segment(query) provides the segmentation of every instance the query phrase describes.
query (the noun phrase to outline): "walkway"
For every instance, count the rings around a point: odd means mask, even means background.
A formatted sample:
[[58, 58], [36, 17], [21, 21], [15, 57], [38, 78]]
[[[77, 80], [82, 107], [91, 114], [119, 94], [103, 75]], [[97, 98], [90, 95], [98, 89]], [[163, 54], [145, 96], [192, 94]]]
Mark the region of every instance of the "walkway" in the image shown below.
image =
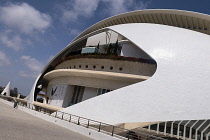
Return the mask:
[[12, 108], [12, 107], [5, 104], [0, 101], [0, 140], [51, 140], [87, 140], [91, 139], [80, 134], [76, 133], [64, 128], [43, 120], [17, 109]]

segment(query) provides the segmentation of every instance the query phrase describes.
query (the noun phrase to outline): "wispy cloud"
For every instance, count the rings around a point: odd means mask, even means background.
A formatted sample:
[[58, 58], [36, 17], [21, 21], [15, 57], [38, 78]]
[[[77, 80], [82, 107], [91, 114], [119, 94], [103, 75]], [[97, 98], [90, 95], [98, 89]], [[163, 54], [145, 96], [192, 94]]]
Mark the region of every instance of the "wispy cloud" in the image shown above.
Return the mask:
[[104, 8], [105, 13], [107, 13], [111, 16], [122, 13], [135, 10], [140, 10], [148, 8], [148, 7], [151, 2], [151, 0], [146, 1], [138, 0], [102, 0], [106, 6], [105, 10]]
[[22, 77], [29, 78], [35, 78], [39, 75], [38, 74], [37, 72], [30, 72], [22, 71], [23, 70], [19, 71], [19, 75]]
[[80, 32], [81, 34], [81, 31], [77, 29], [70, 29], [70, 33], [69, 31], [70, 35], [77, 36]]
[[44, 64], [36, 59], [30, 56], [21, 56], [20, 59], [24, 64], [25, 67], [26, 65], [26, 69], [24, 70], [19, 71], [19, 75], [23, 77], [30, 78], [36, 78], [43, 68], [44, 66]]
[[24, 48], [25, 46], [30, 45], [31, 45], [31, 41], [27, 39], [22, 39], [22, 37], [20, 35], [16, 34], [15, 34], [11, 31], [9, 30], [8, 30], [4, 31], [4, 32], [0, 34], [0, 42], [7, 47], [8, 47], [16, 51], [18, 51]]
[[21, 60], [23, 60], [23, 62], [29, 69], [30, 70], [34, 72], [41, 72], [41, 71], [44, 66], [44, 64], [37, 60], [38, 59], [33, 58], [30, 56], [21, 56]]
[[[94, 12], [97, 10], [97, 12], [103, 12], [104, 15], [110, 16], [126, 12], [136, 10], [140, 10], [148, 8], [148, 7], [152, 0], [145, 1], [141, 0], [90, 0], [72, 0], [71, 2], [67, 2], [64, 6], [63, 5], [60, 11], [62, 12], [61, 15], [61, 19], [63, 23], [75, 22], [79, 19], [81, 19], [79, 17], [85, 18], [89, 18], [97, 14]], [[102, 9], [98, 9], [99, 7]], [[101, 6], [98, 5], [101, 4]]]
[[9, 59], [6, 55], [6, 54], [0, 51], [0, 66], [6, 66], [11, 64], [10, 60]]
[[44, 31], [51, 25], [52, 21], [51, 17], [48, 14], [42, 13], [37, 10], [33, 7], [26, 3], [18, 3], [14, 4], [10, 3], [9, 5], [3, 6], [0, 7], [0, 22], [6, 25], [6, 26], [14, 28], [23, 33], [30, 34], [28, 33], [38, 32], [42, 32]]
[[96, 10], [98, 6], [99, 0], [73, 0], [68, 2], [64, 5], [66, 6], [62, 8], [62, 14], [61, 19], [63, 23], [65, 23], [72, 22], [76, 20], [80, 17], [89, 17], [93, 15]]

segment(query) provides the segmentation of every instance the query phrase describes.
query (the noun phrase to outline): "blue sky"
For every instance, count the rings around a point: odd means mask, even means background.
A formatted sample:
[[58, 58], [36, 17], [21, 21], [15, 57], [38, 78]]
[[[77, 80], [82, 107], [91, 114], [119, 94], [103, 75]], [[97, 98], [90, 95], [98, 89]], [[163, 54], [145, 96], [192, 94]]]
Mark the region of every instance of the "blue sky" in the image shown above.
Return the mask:
[[24, 95], [28, 95], [33, 84], [37, 76], [50, 59], [66, 46], [73, 39], [82, 31], [99, 21], [114, 15], [134, 10], [151, 9], [176, 9], [193, 11], [208, 14], [210, 14], [210, 0], [136, 0], [1, 0], [0, 3], [0, 86], [5, 86], [11, 80], [11, 88], [17, 87], [20, 93]]

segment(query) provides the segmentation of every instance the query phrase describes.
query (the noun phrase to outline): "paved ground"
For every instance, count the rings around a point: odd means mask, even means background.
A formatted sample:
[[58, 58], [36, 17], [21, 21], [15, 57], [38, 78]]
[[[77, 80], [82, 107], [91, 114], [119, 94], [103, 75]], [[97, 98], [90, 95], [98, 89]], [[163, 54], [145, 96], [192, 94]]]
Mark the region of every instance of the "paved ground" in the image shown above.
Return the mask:
[[0, 140], [89, 140], [90, 138], [84, 136], [54, 124], [43, 120], [17, 109], [12, 108], [12, 107], [5, 104], [0, 101]]

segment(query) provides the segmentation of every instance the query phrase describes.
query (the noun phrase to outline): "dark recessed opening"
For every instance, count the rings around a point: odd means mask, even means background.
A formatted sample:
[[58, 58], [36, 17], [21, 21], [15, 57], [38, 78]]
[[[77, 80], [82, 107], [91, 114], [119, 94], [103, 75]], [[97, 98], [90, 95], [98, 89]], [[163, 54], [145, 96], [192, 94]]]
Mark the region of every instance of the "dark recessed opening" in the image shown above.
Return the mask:
[[119, 69], [121, 72], [123, 68], [121, 67]]
[[110, 70], [113, 70], [113, 67], [111, 65]]
[[79, 65], [79, 68], [81, 68], [81, 65]]
[[94, 64], [93, 66], [94, 70], [96, 67]]
[[88, 65], [84, 66], [87, 68], [88, 68]]
[[104, 66], [101, 66], [101, 69], [104, 69]]

